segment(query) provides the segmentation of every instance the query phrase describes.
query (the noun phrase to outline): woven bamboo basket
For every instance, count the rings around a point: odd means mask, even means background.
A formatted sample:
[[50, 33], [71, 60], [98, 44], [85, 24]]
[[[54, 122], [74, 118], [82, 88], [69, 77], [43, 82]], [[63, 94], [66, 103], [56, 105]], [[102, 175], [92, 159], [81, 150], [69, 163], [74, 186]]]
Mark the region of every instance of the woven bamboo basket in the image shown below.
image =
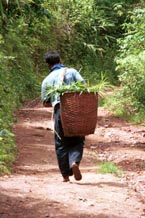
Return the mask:
[[75, 136], [83, 136], [91, 134], [93, 134], [95, 130], [97, 121], [97, 116], [98, 100], [98, 96], [97, 92], [96, 94], [92, 92], [91, 93], [85, 92], [81, 93], [77, 92], [74, 92], [70, 93], [66, 93], [62, 95], [61, 94], [60, 101], [61, 117], [62, 125], [64, 131], [64, 135], [68, 137]]

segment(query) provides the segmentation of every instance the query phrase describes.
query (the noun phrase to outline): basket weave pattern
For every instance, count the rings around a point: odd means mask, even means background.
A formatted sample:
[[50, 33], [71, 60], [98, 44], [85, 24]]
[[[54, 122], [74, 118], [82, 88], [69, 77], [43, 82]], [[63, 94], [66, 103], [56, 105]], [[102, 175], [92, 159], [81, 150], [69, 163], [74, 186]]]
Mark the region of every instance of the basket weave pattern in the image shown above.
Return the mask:
[[61, 116], [62, 126], [64, 131], [64, 135], [68, 137], [75, 136], [83, 136], [91, 134], [93, 134], [95, 130], [97, 121], [97, 117], [98, 99], [98, 94], [91, 93], [85, 92], [81, 93], [77, 92], [71, 93], [66, 93], [60, 96], [61, 102], [60, 106], [61, 110]]

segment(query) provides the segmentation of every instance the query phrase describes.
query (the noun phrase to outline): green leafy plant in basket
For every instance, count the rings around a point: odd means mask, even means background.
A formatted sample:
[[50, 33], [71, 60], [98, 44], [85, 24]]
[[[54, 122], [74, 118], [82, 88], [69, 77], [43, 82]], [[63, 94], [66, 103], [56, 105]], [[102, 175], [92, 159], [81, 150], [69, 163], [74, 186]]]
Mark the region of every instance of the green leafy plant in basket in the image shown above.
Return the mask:
[[46, 95], [48, 96], [48, 99], [52, 94], [57, 96], [62, 95], [65, 93], [75, 92], [79, 92], [81, 95], [84, 92], [88, 92], [88, 93], [92, 92], [94, 93], [98, 93], [99, 96], [103, 96], [103, 95], [107, 89], [108, 88], [112, 87], [111, 86], [107, 80], [103, 77], [102, 78], [96, 85], [89, 85], [89, 83], [84, 84], [80, 81], [74, 82], [69, 85], [64, 84], [64, 83], [58, 87], [53, 86], [49, 86], [47, 87], [47, 91]]

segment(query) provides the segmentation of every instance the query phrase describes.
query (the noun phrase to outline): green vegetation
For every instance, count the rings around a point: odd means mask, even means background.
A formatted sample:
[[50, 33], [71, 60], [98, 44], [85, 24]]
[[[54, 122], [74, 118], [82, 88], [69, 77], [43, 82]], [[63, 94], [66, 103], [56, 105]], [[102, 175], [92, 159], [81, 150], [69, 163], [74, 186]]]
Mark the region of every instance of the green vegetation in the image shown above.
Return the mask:
[[[132, 117], [135, 122], [144, 122], [145, 118], [144, 112], [145, 106], [145, 51], [145, 31], [145, 4], [143, 0], [109, 0], [77, 0], [37, 0], [33, 1], [29, 0], [2, 0], [0, 3], [0, 132], [7, 131], [12, 132], [11, 128], [14, 121], [13, 116], [16, 109], [26, 100], [40, 96], [40, 88], [43, 78], [48, 74], [48, 70], [44, 60], [44, 54], [49, 50], [57, 50], [61, 53], [64, 63], [68, 66], [74, 67], [80, 71], [84, 78], [91, 82], [89, 84], [95, 86], [104, 74], [106, 80], [113, 85], [119, 86], [119, 91], [114, 95], [113, 100], [114, 104], [108, 104], [121, 116]], [[1, 171], [7, 171], [7, 166], [13, 162], [14, 158], [12, 157], [15, 152], [14, 145], [14, 136], [7, 134], [0, 136], [0, 157]]]
[[15, 159], [16, 151], [17, 151], [14, 141], [14, 135], [10, 132], [7, 130], [4, 129], [0, 131], [0, 175], [4, 174], [2, 173], [9, 174], [10, 172], [10, 170], [13, 163]]
[[121, 95], [120, 90], [119, 91], [115, 91], [111, 96], [106, 96], [102, 99], [101, 106], [104, 106], [111, 111], [113, 115], [123, 118], [131, 122], [136, 124], [140, 124], [144, 125], [145, 123], [145, 111], [144, 107], [138, 111], [137, 112], [135, 108], [134, 107], [134, 111], [132, 107], [130, 107], [129, 96], [127, 97]]
[[122, 171], [118, 168], [116, 164], [112, 162], [106, 161], [107, 162], [103, 162], [99, 164], [99, 167], [98, 172], [101, 173], [105, 174], [110, 173], [115, 175], [116, 176], [121, 176], [122, 175]]
[[108, 87], [110, 87], [110, 84], [106, 81], [107, 80], [102, 78], [102, 80], [98, 81], [99, 82], [95, 85], [89, 86], [89, 84], [85, 85], [82, 82], [78, 81], [73, 83], [69, 85], [67, 85], [63, 84], [58, 87], [54, 87], [54, 86], [47, 87], [48, 91], [47, 90], [47, 95], [48, 99], [50, 98], [51, 94], [54, 95], [61, 95], [59, 94], [63, 95], [64, 93], [75, 92], [80, 92], [80, 94], [83, 92], [89, 92], [98, 93], [99, 95], [103, 95], [103, 94]]
[[[123, 104], [122, 112], [127, 114], [128, 115], [132, 115], [137, 117], [140, 113], [142, 119], [143, 111], [145, 111], [145, 21], [144, 23], [145, 17], [145, 8], [143, 9], [138, 8], [133, 10], [130, 17], [130, 21], [129, 22], [124, 24], [124, 28], [126, 29], [126, 33], [124, 38], [119, 40], [120, 48], [120, 52], [117, 58], [116, 57], [117, 67], [116, 69], [120, 72], [119, 79], [119, 80], [121, 84], [121, 89], [119, 93], [118, 97], [121, 101], [122, 106]], [[145, 114], [144, 116], [144, 122], [145, 120]]]

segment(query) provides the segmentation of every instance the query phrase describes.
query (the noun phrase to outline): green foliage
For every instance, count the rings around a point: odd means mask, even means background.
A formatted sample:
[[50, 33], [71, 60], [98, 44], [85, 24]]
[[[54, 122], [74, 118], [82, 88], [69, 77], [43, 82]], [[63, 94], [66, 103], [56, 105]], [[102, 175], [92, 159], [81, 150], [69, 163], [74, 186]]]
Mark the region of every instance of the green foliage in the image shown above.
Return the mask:
[[124, 24], [124, 26], [127, 30], [127, 32], [124, 38], [120, 40], [119, 39], [120, 49], [120, 55], [116, 60], [117, 64], [117, 68], [116, 69], [120, 72], [119, 79], [121, 83], [121, 89], [119, 98], [121, 102], [122, 102], [124, 106], [124, 110], [126, 110], [128, 114], [139, 113], [139, 111], [141, 111], [145, 109], [145, 50], [144, 52], [145, 46], [145, 33], [144, 35], [145, 24], [144, 19], [145, 21], [145, 9], [135, 9], [131, 14], [129, 23]]
[[145, 118], [144, 107], [138, 111], [133, 110], [133, 104], [131, 104], [131, 99], [128, 97], [124, 97], [122, 94], [122, 93], [121, 89], [117, 90], [114, 90], [110, 96], [110, 94], [102, 97], [101, 102], [100, 101], [101, 106], [103, 106], [111, 111], [113, 115], [117, 116], [132, 122], [136, 124], [140, 124], [144, 125], [145, 123]]
[[[87, 77], [90, 80], [94, 81], [95, 78], [99, 79], [101, 76], [100, 72], [105, 73], [109, 81], [115, 83], [117, 76], [115, 71], [115, 67], [114, 58], [117, 46], [116, 43], [116, 38], [121, 36], [122, 29], [121, 25], [123, 22], [127, 10], [127, 6], [123, 3], [109, 2], [108, 4], [106, 0], [105, 6], [103, 0], [99, 3], [92, 0], [78, 1], [64, 1], [53, 1], [53, 7], [55, 4], [55, 10], [53, 16], [57, 22], [55, 26], [55, 31], [57, 38], [57, 47], [61, 52], [66, 64], [73, 65], [79, 69], [82, 69], [82, 75]], [[93, 72], [90, 75], [89, 72]]]
[[49, 99], [49, 96], [54, 95], [58, 95], [71, 92], [80, 92], [80, 94], [84, 92], [89, 92], [98, 93], [99, 95], [103, 95], [103, 91], [104, 92], [106, 88], [110, 87], [110, 84], [104, 79], [103, 79], [97, 83], [97, 85], [92, 86], [86, 85], [79, 81], [72, 83], [69, 85], [62, 84], [61, 86], [57, 87], [52, 86], [48, 87], [47, 86], [47, 90], [48, 90], [46, 95], [48, 96]]
[[[46, 17], [36, 16], [36, 11], [35, 11], [29, 15], [24, 13], [28, 10], [27, 9], [26, 4], [21, 3], [19, 5], [14, 2], [10, 1], [6, 4], [3, 0], [3, 15], [0, 20], [0, 24], [2, 28], [0, 30], [0, 119], [1, 117], [0, 126], [0, 132], [6, 130], [11, 132], [11, 127], [14, 121], [13, 114], [17, 107], [21, 104], [26, 100], [30, 99], [37, 95], [40, 91], [41, 75], [41, 71], [39, 72], [43, 58], [45, 44], [41, 42], [43, 42], [42, 37], [45, 31], [49, 29], [49, 23], [46, 19]], [[0, 142], [0, 171], [7, 171], [8, 173], [8, 168], [14, 160], [13, 152], [10, 148], [14, 146], [13, 140], [9, 134], [7, 137], [2, 138]], [[39, 21], [43, 24], [38, 28]], [[33, 8], [32, 5], [27, 3], [27, 5]], [[5, 153], [5, 149], [7, 151], [9, 148], [9, 152]], [[47, 36], [43, 37], [44, 41]], [[19, 12], [21, 7], [21, 13]]]
[[105, 174], [109, 173], [113, 174], [117, 176], [121, 176], [122, 172], [116, 165], [116, 164], [112, 162], [106, 161], [107, 162], [103, 162], [99, 164], [99, 169], [97, 170], [101, 173]]
[[[8, 174], [10, 173], [10, 169], [15, 159], [16, 151], [17, 151], [16, 148], [14, 139], [14, 135], [9, 131], [5, 129], [4, 129], [0, 131], [0, 175], [4, 174]], [[2, 126], [2, 120], [0, 120], [0, 130]]]

